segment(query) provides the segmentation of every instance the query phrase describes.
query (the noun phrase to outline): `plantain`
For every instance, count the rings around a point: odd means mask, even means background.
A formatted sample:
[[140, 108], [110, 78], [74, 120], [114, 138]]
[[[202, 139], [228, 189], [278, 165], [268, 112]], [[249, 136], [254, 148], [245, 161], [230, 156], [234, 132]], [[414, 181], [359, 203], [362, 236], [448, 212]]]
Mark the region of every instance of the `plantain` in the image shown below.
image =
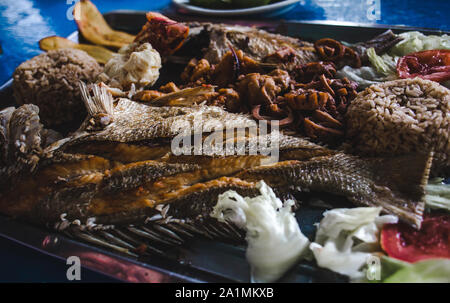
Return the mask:
[[82, 50], [89, 54], [92, 57], [100, 64], [105, 64], [113, 55], [115, 53], [101, 46], [96, 45], [82, 44], [77, 43], [62, 37], [55, 36], [51, 36], [42, 39], [39, 41], [39, 45], [40, 49], [46, 51], [59, 49], [66, 48], [72, 48]]
[[94, 44], [108, 47], [116, 49], [133, 42], [135, 38], [134, 36], [124, 32], [113, 30], [107, 23], [94, 4], [88, 0], [80, 0], [75, 6], [73, 12], [79, 31], [82, 33], [83, 37]]

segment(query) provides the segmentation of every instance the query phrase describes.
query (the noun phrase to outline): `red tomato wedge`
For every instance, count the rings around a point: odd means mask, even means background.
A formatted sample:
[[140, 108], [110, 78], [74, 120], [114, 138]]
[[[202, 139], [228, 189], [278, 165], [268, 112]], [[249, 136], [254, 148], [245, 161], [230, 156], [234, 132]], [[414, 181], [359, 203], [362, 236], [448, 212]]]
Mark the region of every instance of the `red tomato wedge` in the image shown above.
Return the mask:
[[438, 82], [450, 80], [450, 50], [428, 50], [409, 54], [400, 58], [397, 64], [397, 70], [399, 78], [411, 78], [418, 77]]
[[444, 214], [438, 214], [434, 215], [426, 215], [422, 223], [421, 229], [417, 230], [402, 222], [395, 224], [388, 224], [384, 225], [381, 235], [381, 245], [384, 251], [391, 257], [410, 262], [416, 262], [422, 260], [433, 258], [450, 258], [450, 215]]

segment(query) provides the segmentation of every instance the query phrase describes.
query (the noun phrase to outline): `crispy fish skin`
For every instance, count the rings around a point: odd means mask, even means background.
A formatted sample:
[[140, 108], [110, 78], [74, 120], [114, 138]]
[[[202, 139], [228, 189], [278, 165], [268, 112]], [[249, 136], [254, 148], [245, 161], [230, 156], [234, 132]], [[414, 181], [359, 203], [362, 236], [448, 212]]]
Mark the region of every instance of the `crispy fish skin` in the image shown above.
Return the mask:
[[177, 135], [185, 132], [192, 134], [203, 130], [198, 130], [194, 123], [195, 120], [203, 122], [203, 129], [218, 130], [227, 128], [254, 127], [256, 122], [247, 115], [236, 114], [230, 113], [218, 107], [209, 106], [185, 107], [155, 107], [122, 98], [118, 102], [114, 110], [114, 122], [99, 131], [93, 132], [88, 132], [81, 129], [58, 148], [63, 148], [72, 145], [90, 141], [123, 142], [136, 142], [147, 140], [162, 138], [172, 138]]
[[[61, 214], [66, 213], [67, 217], [73, 220], [78, 219], [82, 220], [99, 215], [107, 215], [115, 213], [125, 213], [128, 211], [135, 211], [140, 208], [151, 208], [153, 203], [148, 202], [144, 199], [133, 199], [132, 201], [118, 198], [118, 193], [127, 191], [158, 178], [188, 171], [194, 171], [198, 169], [197, 165], [181, 164], [172, 164], [153, 161], [144, 161], [119, 166], [100, 172], [92, 172], [71, 180], [59, 188], [54, 188], [40, 199], [35, 198], [33, 203], [26, 205], [28, 209], [22, 212], [18, 209], [14, 209], [11, 215], [21, 215], [29, 213], [33, 216], [38, 213], [39, 215], [30, 219], [33, 221], [48, 222], [54, 222], [58, 220]], [[104, 195], [105, 199], [99, 200], [96, 198], [100, 195]], [[28, 210], [33, 209], [31, 213]]]
[[[0, 209], [7, 214], [45, 223], [57, 221], [64, 212], [69, 220], [86, 220], [94, 217], [104, 222], [114, 222], [118, 224], [129, 224], [143, 219], [163, 205], [170, 205], [173, 214], [180, 218], [206, 215], [217, 199], [217, 195], [231, 188], [250, 195], [254, 190], [254, 184], [260, 180], [264, 180], [282, 195], [301, 190], [324, 191], [344, 196], [357, 205], [382, 206], [386, 212], [398, 215], [403, 220], [419, 228], [423, 211], [423, 188], [428, 178], [431, 156], [415, 155], [396, 158], [361, 158], [336, 152], [301, 138], [283, 135], [273, 138], [269, 135], [255, 134], [246, 130], [257, 126], [254, 120], [245, 115], [227, 113], [222, 108], [201, 106], [191, 107], [154, 107], [121, 98], [116, 106], [112, 108], [112, 99], [105, 98], [111, 106], [107, 114], [111, 115], [110, 123], [91, 128], [87, 122], [73, 135], [44, 148], [41, 144], [42, 130], [36, 108], [23, 106], [11, 114], [9, 128], [8, 159], [22, 159], [27, 165], [30, 158], [36, 160], [31, 166], [20, 167], [16, 174], [25, 181], [15, 190], [0, 194]], [[143, 154], [153, 157], [157, 153], [147, 152], [153, 148], [167, 148], [173, 137], [181, 134], [190, 137], [194, 134], [201, 134], [205, 140], [211, 131], [225, 132], [228, 127], [245, 130], [222, 143], [242, 144], [244, 154], [226, 156], [213, 149], [209, 155], [180, 155], [160, 153], [156, 160], [135, 161], [143, 157], [141, 151], [134, 152], [130, 145], [148, 148]], [[265, 160], [268, 156], [247, 154], [253, 149], [257, 149], [261, 138], [279, 148], [281, 162], [261, 166], [261, 160]], [[92, 146], [99, 143], [106, 144], [97, 150], [99, 156], [70, 154], [72, 148], [92, 150]], [[131, 153], [128, 164], [120, 162], [121, 148], [108, 150], [107, 145], [112, 146], [123, 143]], [[10, 142], [18, 138], [27, 143], [24, 148], [17, 150]], [[199, 128], [193, 123], [198, 116], [202, 118], [203, 128]], [[98, 115], [106, 106], [91, 109]], [[105, 154], [112, 159], [100, 157]]]
[[19, 182], [17, 182], [11, 187], [0, 192], [0, 208], [2, 212], [8, 215], [16, 217], [20, 217], [29, 215], [34, 216], [32, 210], [34, 206], [54, 192], [62, 191], [66, 188], [72, 188], [80, 184], [84, 184], [96, 177], [102, 176], [104, 171], [114, 167], [118, 164], [103, 158], [90, 155], [76, 155], [56, 153], [53, 157], [41, 160], [35, 173], [31, 174], [26, 172], [21, 174]]
[[255, 182], [259, 180], [265, 180], [271, 187], [290, 187], [296, 190], [303, 191], [307, 190], [332, 193], [343, 196], [357, 205], [368, 206], [381, 206], [385, 212], [397, 215], [402, 220], [420, 229], [424, 208], [424, 187], [428, 180], [432, 158], [432, 154], [426, 155], [418, 154], [392, 158], [361, 158], [341, 153], [334, 155], [314, 158], [306, 161], [290, 161], [280, 162], [270, 166], [259, 167], [247, 170], [237, 174], [236, 177], [246, 181]]

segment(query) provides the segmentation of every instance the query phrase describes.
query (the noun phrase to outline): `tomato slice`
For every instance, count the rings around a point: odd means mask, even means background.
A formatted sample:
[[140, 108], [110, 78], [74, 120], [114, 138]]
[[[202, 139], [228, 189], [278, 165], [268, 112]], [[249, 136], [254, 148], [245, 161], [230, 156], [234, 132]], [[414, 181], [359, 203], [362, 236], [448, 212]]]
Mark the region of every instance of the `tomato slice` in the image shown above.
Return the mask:
[[418, 77], [438, 82], [450, 80], [450, 50], [428, 50], [409, 54], [400, 58], [397, 64], [397, 70], [399, 78], [411, 78]]
[[388, 224], [384, 225], [381, 235], [381, 245], [384, 251], [391, 257], [410, 262], [416, 262], [422, 260], [433, 258], [450, 258], [450, 215], [446, 214], [436, 214], [434, 215], [426, 215], [422, 223], [421, 229], [417, 230], [406, 224], [401, 222], [396, 224]]

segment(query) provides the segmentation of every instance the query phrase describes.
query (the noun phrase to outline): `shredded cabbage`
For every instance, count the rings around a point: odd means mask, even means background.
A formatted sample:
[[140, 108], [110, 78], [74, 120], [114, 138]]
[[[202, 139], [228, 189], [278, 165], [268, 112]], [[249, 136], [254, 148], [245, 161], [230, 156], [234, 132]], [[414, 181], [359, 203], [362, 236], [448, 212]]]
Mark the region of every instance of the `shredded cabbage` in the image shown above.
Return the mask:
[[395, 56], [404, 56], [411, 53], [416, 52], [427, 50], [440, 49], [450, 49], [450, 36], [445, 34], [440, 36], [432, 35], [427, 36], [417, 31], [410, 32], [406, 32], [399, 35], [403, 40], [396, 44], [389, 52], [390, 55]]
[[374, 67], [364, 66], [360, 68], [355, 68], [348, 66], [346, 66], [341, 69], [337, 71], [337, 77], [342, 78], [346, 77], [350, 80], [358, 83], [359, 88], [365, 88], [373, 84], [377, 84], [385, 81], [386, 77], [383, 75], [378, 73]]
[[210, 215], [222, 222], [229, 221], [246, 230], [246, 240], [248, 244], [246, 255], [248, 261], [251, 267], [251, 278], [252, 282], [272, 282], [277, 280], [292, 266], [300, 260], [307, 250], [310, 241], [303, 235], [295, 218], [292, 208], [294, 201], [288, 200], [284, 204], [277, 198], [272, 189], [261, 180], [257, 185], [261, 195], [253, 198], [247, 197], [243, 197], [234, 191], [228, 191], [223, 194], [219, 195], [217, 204]]
[[368, 48], [367, 53], [369, 60], [374, 68], [375, 68], [377, 72], [385, 76], [386, 77], [391, 76], [396, 74], [396, 65], [399, 58], [400, 57], [397, 57], [391, 56], [387, 54], [383, 54], [382, 56], [377, 55], [374, 48]]
[[398, 217], [390, 215], [379, 216], [382, 207], [358, 207], [360, 208], [342, 209], [334, 209], [324, 213], [324, 217], [319, 224], [315, 240], [310, 246], [318, 265], [347, 276], [355, 280], [363, 278], [365, 274], [363, 269], [368, 259], [375, 252], [380, 251], [379, 242], [379, 235], [382, 225], [388, 223], [398, 223]]
[[450, 211], [450, 185], [443, 183], [443, 179], [439, 178], [435, 178], [437, 179], [430, 180], [428, 184], [425, 189], [426, 191], [425, 202], [427, 207], [439, 209], [445, 209]]

